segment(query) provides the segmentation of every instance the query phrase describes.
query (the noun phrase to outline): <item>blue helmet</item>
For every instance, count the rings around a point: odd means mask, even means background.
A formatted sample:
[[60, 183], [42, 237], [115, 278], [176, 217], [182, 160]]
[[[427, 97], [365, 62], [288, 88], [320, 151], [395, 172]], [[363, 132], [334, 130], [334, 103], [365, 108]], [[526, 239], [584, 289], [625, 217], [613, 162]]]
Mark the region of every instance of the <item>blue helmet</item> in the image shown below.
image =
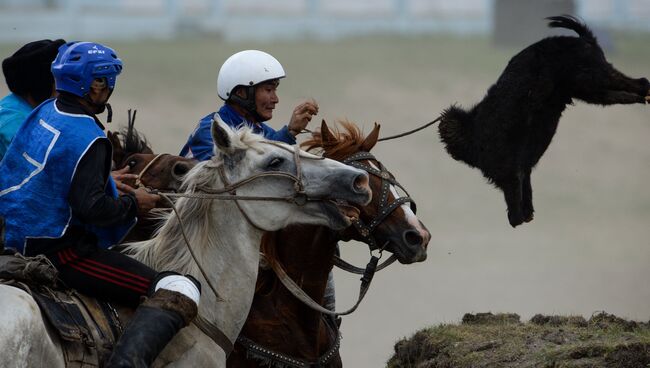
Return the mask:
[[108, 86], [111, 90], [115, 87], [116, 77], [122, 72], [122, 62], [117, 56], [114, 50], [98, 43], [86, 42], [69, 42], [60, 47], [56, 58], [52, 63], [51, 71], [54, 77], [57, 91], [65, 91], [81, 97], [87, 94], [94, 79], [99, 78], [106, 78]]

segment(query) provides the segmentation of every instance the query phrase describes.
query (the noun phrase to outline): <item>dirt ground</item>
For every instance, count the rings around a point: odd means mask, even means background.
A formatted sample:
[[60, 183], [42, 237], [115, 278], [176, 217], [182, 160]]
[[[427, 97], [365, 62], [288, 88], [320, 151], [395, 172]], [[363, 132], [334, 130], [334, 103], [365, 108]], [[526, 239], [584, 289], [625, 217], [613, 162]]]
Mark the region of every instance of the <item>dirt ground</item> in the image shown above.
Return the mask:
[[650, 362], [650, 344], [648, 338], [648, 324], [626, 320], [601, 311], [587, 320], [581, 316], [548, 316], [537, 314], [529, 322], [522, 322], [517, 314], [496, 314], [489, 313], [465, 314], [461, 324], [440, 325], [418, 331], [411, 338], [399, 341], [395, 346], [395, 353], [388, 364], [388, 368], [416, 367], [421, 368], [519, 368], [548, 367], [581, 368], [593, 367], [626, 368], [647, 367]]
[[[457, 322], [467, 312], [514, 312], [528, 320], [535, 313], [591, 316], [595, 311], [605, 310], [622, 317], [641, 321], [650, 319], [650, 189], [650, 118], [649, 106], [619, 106], [603, 108], [578, 102], [566, 110], [553, 143], [533, 174], [535, 220], [514, 230], [508, 224], [502, 194], [487, 184], [479, 172], [455, 161], [446, 154], [433, 128], [400, 140], [381, 143], [374, 152], [410, 192], [418, 205], [418, 216], [432, 233], [427, 261], [414, 265], [395, 265], [377, 275], [365, 301], [356, 312], [343, 320], [342, 356], [346, 367], [384, 367], [396, 341], [423, 327], [444, 322]], [[323, 43], [301, 42], [264, 44], [254, 43], [229, 44], [216, 39], [108, 43], [115, 48], [126, 64], [112, 99], [116, 123], [125, 123], [127, 107], [139, 109], [137, 126], [146, 134], [157, 152], [177, 153], [199, 118], [217, 109], [216, 82], [217, 69], [229, 54], [242, 49], [257, 48], [273, 53], [284, 65], [288, 75], [279, 88], [280, 103], [271, 124], [277, 128], [286, 122], [293, 107], [308, 97], [320, 102], [320, 119], [347, 118], [370, 130], [374, 121], [381, 123], [383, 135], [395, 134], [431, 121], [447, 106], [456, 102], [467, 106], [480, 100], [517, 49], [493, 49], [487, 39], [438, 37], [410, 38], [375, 37]], [[628, 76], [649, 76], [650, 50], [642, 36], [618, 36], [615, 51], [608, 59]], [[338, 305], [342, 309], [350, 305], [358, 290], [358, 278], [336, 271]], [[367, 263], [367, 247], [357, 243], [342, 245], [344, 257], [359, 264]], [[4, 57], [14, 51], [18, 45], [0, 45], [0, 54]]]

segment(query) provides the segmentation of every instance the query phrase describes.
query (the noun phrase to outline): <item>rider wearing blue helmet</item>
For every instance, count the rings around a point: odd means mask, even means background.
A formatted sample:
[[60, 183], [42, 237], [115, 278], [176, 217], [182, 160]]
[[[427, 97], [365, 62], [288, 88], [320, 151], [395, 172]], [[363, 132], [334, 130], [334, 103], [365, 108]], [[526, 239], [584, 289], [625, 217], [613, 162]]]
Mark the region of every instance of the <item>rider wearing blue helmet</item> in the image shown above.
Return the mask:
[[[150, 297], [138, 309], [115, 347], [107, 367], [149, 366], [172, 337], [196, 315], [200, 294], [200, 286], [193, 278], [167, 272], [160, 273], [125, 255], [107, 248], [117, 244], [135, 222], [137, 213], [144, 213], [154, 207], [159, 198], [143, 189], [134, 189], [113, 180], [110, 175], [112, 146], [103, 131], [104, 127], [96, 115], [104, 111], [122, 68], [122, 62], [113, 50], [103, 45], [89, 42], [72, 42], [61, 46], [51, 67], [59, 97], [44, 102], [29, 115], [17, 133], [0, 165], [0, 216], [6, 219], [6, 245], [28, 256], [43, 254], [50, 259], [59, 272], [59, 278], [67, 285], [89, 295], [137, 308], [142, 296]], [[117, 186], [128, 195], [118, 195]]]

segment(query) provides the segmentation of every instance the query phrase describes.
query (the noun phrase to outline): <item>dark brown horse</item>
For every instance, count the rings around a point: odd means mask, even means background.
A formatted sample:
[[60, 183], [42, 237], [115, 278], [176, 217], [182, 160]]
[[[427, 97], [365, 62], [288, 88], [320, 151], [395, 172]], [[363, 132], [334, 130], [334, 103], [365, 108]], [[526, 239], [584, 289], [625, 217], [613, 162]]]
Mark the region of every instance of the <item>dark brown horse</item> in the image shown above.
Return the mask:
[[127, 173], [136, 174], [138, 178], [126, 183], [134, 187], [141, 185], [165, 191], [178, 191], [183, 177], [196, 164], [195, 160], [169, 154], [154, 154], [146, 139], [132, 127], [119, 133], [108, 132], [107, 135], [113, 146], [113, 161], [116, 169], [122, 169], [128, 167]]
[[[123, 181], [127, 184], [135, 188], [143, 186], [162, 191], [177, 191], [181, 185], [183, 176], [197, 164], [195, 160], [168, 154], [154, 154], [152, 149], [145, 137], [140, 134], [134, 127], [135, 111], [132, 116], [129, 109], [128, 127], [123, 129], [119, 133], [108, 131], [107, 136], [113, 147], [113, 163], [115, 169], [126, 169], [124, 173], [134, 174], [137, 178]], [[159, 219], [154, 215], [149, 216], [141, 216], [138, 222], [124, 240], [125, 243], [150, 239], [159, 224]], [[157, 205], [165, 209], [169, 205], [163, 201]]]
[[[367, 137], [363, 137], [358, 127], [348, 122], [342, 122], [345, 132], [331, 132], [323, 120], [320, 134], [316, 133], [312, 139], [304, 143], [309, 149], [320, 148], [324, 156], [363, 168], [370, 173], [370, 186], [373, 192], [373, 199], [367, 206], [358, 207], [360, 220], [356, 226], [351, 226], [341, 233], [318, 226], [295, 226], [271, 233], [267, 233], [263, 239], [262, 250], [269, 262], [277, 262], [285, 269], [287, 274], [315, 301], [322, 303], [329, 273], [332, 269], [338, 241], [354, 239], [368, 243], [372, 247], [382, 247], [395, 254], [401, 263], [410, 263], [422, 261], [426, 258], [426, 248], [431, 236], [409, 206], [410, 198], [400, 197], [396, 189], [399, 185], [391, 174], [369, 152], [377, 142], [379, 128], [377, 124]], [[227, 361], [227, 367], [305, 367], [309, 366], [338, 367], [342, 365], [338, 351], [338, 335], [337, 326], [319, 312], [312, 309], [301, 302], [280, 283], [274, 271], [261, 269], [258, 278], [256, 294], [246, 322], [234, 350]]]

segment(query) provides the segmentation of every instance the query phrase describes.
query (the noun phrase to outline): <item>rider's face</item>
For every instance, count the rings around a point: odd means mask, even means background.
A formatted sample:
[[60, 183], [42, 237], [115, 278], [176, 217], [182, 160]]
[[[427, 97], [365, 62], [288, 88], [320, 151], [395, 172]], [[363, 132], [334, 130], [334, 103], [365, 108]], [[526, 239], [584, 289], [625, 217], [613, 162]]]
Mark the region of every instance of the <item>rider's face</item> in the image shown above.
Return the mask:
[[258, 85], [255, 89], [255, 98], [256, 110], [258, 114], [262, 117], [264, 121], [271, 120], [275, 106], [279, 101], [276, 92], [279, 84], [279, 80], [273, 80], [271, 81], [265, 82]]
[[101, 105], [105, 104], [108, 100], [110, 96], [110, 91], [107, 80], [104, 78], [98, 78], [94, 79], [91, 85], [89, 93], [89, 98], [96, 104]]

